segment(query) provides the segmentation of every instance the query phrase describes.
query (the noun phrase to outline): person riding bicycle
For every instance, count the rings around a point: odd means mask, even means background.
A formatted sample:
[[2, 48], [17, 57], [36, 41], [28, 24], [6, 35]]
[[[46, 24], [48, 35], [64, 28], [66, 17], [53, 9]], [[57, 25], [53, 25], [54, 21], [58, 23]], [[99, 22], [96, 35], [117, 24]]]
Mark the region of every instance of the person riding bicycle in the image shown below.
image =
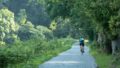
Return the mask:
[[80, 49], [83, 54], [84, 52], [84, 38], [80, 38], [80, 42], [79, 40], [80, 45]]

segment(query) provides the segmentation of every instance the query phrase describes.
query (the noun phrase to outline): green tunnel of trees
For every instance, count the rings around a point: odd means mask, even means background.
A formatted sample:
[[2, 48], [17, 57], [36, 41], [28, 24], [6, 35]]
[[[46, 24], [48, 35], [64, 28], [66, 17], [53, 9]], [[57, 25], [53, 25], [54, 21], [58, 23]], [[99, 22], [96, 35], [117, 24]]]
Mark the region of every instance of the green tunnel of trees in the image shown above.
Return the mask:
[[[114, 53], [114, 49], [113, 48], [115, 47], [119, 48], [120, 30], [120, 7], [120, 1], [118, 0], [50, 0], [46, 2], [50, 5], [47, 8], [47, 10], [51, 18], [55, 19], [59, 17], [60, 16], [64, 18], [64, 19], [69, 18], [71, 22], [70, 24], [72, 24], [71, 27], [73, 27], [76, 31], [76, 33], [82, 33], [83, 37], [86, 37], [96, 41], [100, 45], [98, 46], [104, 50], [109, 53], [113, 52]], [[80, 37], [79, 35], [78, 37]], [[111, 50], [113, 49], [113, 51]]]
[[[8, 47], [12, 45], [16, 45], [17, 44], [22, 45], [22, 44], [18, 42], [22, 42], [24, 44], [23, 42], [27, 41], [31, 39], [36, 39], [40, 38], [45, 40], [46, 42], [51, 40], [52, 39], [53, 40], [57, 38], [65, 38], [69, 36], [73, 38], [80, 39], [78, 38], [83, 37], [90, 40], [90, 41], [94, 41], [97, 43], [97, 47], [104, 51], [105, 52], [112, 54], [115, 54], [118, 49], [119, 52], [120, 48], [120, 4], [120, 0], [0, 0], [0, 48], [0, 53], [2, 54], [4, 50], [4, 46]], [[6, 53], [2, 55], [2, 56], [7, 54]]]

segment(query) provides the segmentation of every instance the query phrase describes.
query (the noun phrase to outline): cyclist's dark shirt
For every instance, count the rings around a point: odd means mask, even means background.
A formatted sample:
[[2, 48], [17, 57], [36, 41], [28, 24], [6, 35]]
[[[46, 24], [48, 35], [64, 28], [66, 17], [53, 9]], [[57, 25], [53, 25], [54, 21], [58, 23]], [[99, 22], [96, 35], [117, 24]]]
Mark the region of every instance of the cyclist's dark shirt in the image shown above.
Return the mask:
[[84, 46], [84, 40], [80, 40], [80, 46]]

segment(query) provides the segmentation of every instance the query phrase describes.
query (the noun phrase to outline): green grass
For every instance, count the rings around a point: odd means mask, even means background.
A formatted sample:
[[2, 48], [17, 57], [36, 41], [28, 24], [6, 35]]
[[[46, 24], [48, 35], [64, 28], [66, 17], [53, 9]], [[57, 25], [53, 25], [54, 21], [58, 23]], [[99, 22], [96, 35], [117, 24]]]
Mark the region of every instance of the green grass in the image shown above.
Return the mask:
[[39, 65], [44, 62], [50, 59], [55, 56], [56, 56], [60, 53], [72, 47], [70, 46], [73, 44], [74, 40], [72, 39], [60, 39], [56, 40], [52, 40], [48, 42], [47, 42], [43, 44], [50, 47], [44, 50], [42, 50], [44, 51], [37, 54], [39, 55], [36, 55], [30, 58], [26, 61], [21, 63], [13, 64], [11, 66], [11, 64], [7, 67], [10, 68], [38, 68]]
[[114, 57], [112, 60], [112, 64], [114, 67], [115, 68], [120, 68], [120, 52], [116, 53], [113, 57]]
[[91, 49], [90, 53], [92, 54], [92, 57], [93, 55], [96, 60], [96, 62], [99, 68], [120, 68], [120, 53], [119, 52], [115, 55], [105, 53], [100, 49], [97, 47], [96, 48], [96, 44], [92, 44], [90, 47]]
[[50, 51], [47, 53], [45, 53], [41, 55], [34, 57], [30, 59], [26, 62], [14, 65], [12, 68], [38, 68], [39, 65], [48, 60], [55, 56], [58, 56], [56, 55], [60, 53], [60, 49], [58, 53], [58, 51], [56, 52]]
[[96, 49], [92, 48], [91, 51], [91, 53], [94, 57], [99, 68], [109, 68], [110, 64], [111, 64], [112, 56], [112, 55], [105, 54], [104, 52], [100, 52]]

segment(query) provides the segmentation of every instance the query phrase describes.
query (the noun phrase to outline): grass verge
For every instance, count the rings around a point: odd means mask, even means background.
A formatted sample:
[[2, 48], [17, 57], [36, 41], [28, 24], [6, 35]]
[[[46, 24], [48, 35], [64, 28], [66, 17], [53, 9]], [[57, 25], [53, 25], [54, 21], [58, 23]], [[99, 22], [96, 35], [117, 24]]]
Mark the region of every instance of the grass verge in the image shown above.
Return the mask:
[[112, 60], [111, 66], [112, 64], [111, 68], [120, 68], [120, 52], [116, 53], [113, 57], [114, 57]]
[[110, 64], [111, 64], [112, 56], [113, 55], [109, 55], [103, 52], [100, 52], [99, 49], [95, 48], [91, 48], [91, 52], [89, 52], [93, 55], [91, 56], [95, 56], [94, 57], [98, 66], [98, 68], [109, 68]]

